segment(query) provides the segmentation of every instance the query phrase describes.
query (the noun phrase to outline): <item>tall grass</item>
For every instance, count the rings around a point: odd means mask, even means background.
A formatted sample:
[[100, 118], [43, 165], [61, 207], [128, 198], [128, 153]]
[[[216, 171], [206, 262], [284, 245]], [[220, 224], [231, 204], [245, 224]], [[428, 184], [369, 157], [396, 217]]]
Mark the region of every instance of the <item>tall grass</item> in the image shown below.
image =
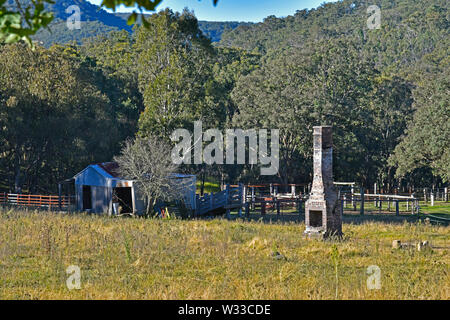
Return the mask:
[[[303, 239], [304, 224], [268, 224], [253, 222], [214, 220], [164, 220], [112, 218], [77, 214], [59, 214], [44, 212], [10, 211], [0, 210], [0, 299], [336, 299], [450, 299], [449, 252], [450, 228], [419, 223], [393, 223], [367, 222], [359, 224], [344, 224], [345, 239], [341, 241], [320, 241]], [[394, 239], [412, 243], [416, 241], [429, 240], [434, 250], [420, 252], [412, 248], [393, 250], [390, 245]], [[66, 286], [66, 269], [71, 264], [81, 268], [81, 290], [69, 290]], [[369, 290], [366, 285], [368, 268], [372, 264], [381, 268], [381, 290]], [[279, 255], [274, 255], [274, 247]]]

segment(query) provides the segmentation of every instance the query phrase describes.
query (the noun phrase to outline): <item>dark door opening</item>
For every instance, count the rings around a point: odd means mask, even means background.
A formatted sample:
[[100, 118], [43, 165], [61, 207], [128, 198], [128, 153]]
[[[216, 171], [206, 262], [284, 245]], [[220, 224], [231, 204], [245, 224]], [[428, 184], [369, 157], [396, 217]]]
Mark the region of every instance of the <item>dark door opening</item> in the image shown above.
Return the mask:
[[311, 210], [310, 212], [309, 210], [309, 218], [310, 226], [313, 227], [322, 227], [322, 211], [315, 211]]
[[92, 208], [92, 203], [91, 188], [92, 187], [83, 185], [82, 195], [83, 205], [83, 210], [93, 209]]
[[120, 214], [127, 213], [133, 213], [132, 194], [132, 192], [131, 187], [119, 187], [114, 189], [114, 194], [113, 201], [117, 201], [119, 204], [119, 212]]

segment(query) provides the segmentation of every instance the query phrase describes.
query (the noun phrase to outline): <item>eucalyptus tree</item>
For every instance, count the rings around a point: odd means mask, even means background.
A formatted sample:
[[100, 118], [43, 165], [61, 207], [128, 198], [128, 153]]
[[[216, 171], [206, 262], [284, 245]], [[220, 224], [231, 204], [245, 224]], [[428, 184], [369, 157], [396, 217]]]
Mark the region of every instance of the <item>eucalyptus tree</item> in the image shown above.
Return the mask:
[[[389, 152], [383, 154], [382, 161], [378, 158], [382, 148], [393, 149], [394, 143], [383, 142], [378, 145], [375, 141], [381, 139], [386, 125], [399, 127], [387, 138], [395, 141], [402, 134], [405, 126], [399, 116], [399, 112], [407, 118], [412, 111], [407, 87], [401, 80], [393, 81], [387, 77], [383, 78], [373, 64], [362, 57], [358, 40], [337, 39], [332, 41], [318, 41], [310, 44], [301, 49], [288, 49], [269, 52], [260, 68], [239, 80], [232, 94], [234, 100], [238, 107], [238, 111], [233, 120], [236, 125], [260, 128], [280, 128], [280, 168], [279, 177], [282, 182], [305, 181], [311, 180], [312, 127], [316, 125], [333, 125], [335, 149], [335, 178], [356, 181], [366, 185], [376, 179], [382, 163], [386, 162]], [[386, 118], [392, 113], [396, 114], [390, 121]], [[399, 96], [407, 99], [403, 102], [399, 100]]]
[[2, 145], [0, 147], [0, 158], [1, 168], [6, 172], [3, 183], [8, 186], [9, 190], [18, 192], [22, 190], [50, 192], [56, 190], [57, 182], [69, 177], [89, 163], [109, 160], [119, 148], [120, 135], [115, 124], [115, 106], [102, 89], [106, 80], [102, 74], [92, 69], [89, 63], [83, 60], [74, 48], [56, 46], [48, 50], [38, 47], [33, 51], [21, 44], [0, 46], [0, 121]]
[[422, 169], [428, 169], [433, 173], [432, 181], [423, 181], [430, 185], [440, 179], [445, 182], [450, 182], [450, 108], [448, 99], [450, 91], [448, 67], [444, 72], [442, 76], [430, 81], [425, 85], [417, 89], [414, 93], [415, 100], [414, 105], [417, 110], [414, 115], [414, 118], [408, 124], [408, 128], [402, 141], [396, 146], [395, 151], [391, 157], [390, 162], [396, 169], [396, 176], [399, 178], [408, 178], [408, 176], [414, 176], [414, 172], [421, 172], [421, 176], [427, 176]]
[[143, 94], [145, 109], [139, 120], [139, 133], [144, 135], [149, 133], [168, 138], [175, 128], [192, 128], [194, 120], [202, 120], [205, 126], [213, 127], [225, 119], [225, 114], [217, 100], [212, 67], [215, 57], [215, 52], [209, 39], [204, 36], [198, 27], [198, 21], [192, 13], [186, 10], [181, 13], [175, 13], [167, 9], [151, 16], [148, 20], [149, 28], [140, 27], [136, 31], [134, 49], [136, 54], [139, 91]]

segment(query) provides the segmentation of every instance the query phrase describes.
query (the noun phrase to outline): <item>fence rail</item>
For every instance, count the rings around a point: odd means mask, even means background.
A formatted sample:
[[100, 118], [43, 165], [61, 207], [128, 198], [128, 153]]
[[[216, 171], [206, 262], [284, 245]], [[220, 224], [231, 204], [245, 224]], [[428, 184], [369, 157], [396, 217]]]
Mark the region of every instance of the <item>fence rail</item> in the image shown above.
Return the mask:
[[214, 210], [221, 208], [229, 210], [229, 209], [234, 207], [238, 208], [242, 207], [242, 201], [243, 189], [242, 185], [234, 186], [227, 185], [226, 189], [221, 191], [217, 193], [205, 194], [201, 197], [197, 195], [196, 202], [196, 216], [204, 215]]
[[53, 209], [62, 209], [67, 208], [75, 202], [72, 196], [64, 196], [40, 195], [22, 194], [0, 193], [0, 204], [5, 205], [12, 205], [30, 207], [35, 207]]

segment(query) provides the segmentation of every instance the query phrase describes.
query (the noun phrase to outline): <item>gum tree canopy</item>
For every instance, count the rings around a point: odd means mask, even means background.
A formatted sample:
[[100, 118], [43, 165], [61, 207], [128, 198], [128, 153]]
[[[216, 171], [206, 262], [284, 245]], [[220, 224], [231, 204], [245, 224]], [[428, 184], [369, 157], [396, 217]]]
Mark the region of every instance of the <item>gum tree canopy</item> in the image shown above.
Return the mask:
[[[0, 0], [0, 43], [13, 43], [22, 40], [31, 46], [32, 44], [30, 37], [42, 28], [47, 27], [53, 19], [53, 14], [45, 9], [45, 4], [54, 4], [55, 0], [32, 0], [28, 1], [14, 0]], [[118, 6], [122, 5], [129, 7], [137, 8], [139, 12], [148, 11], [153, 11], [164, 0], [103, 0], [100, 6], [115, 11]], [[135, 10], [129, 17], [127, 22], [131, 25], [135, 23], [138, 15]], [[144, 26], [149, 27], [149, 25], [142, 15]], [[212, 0], [215, 6], [219, 0]]]

